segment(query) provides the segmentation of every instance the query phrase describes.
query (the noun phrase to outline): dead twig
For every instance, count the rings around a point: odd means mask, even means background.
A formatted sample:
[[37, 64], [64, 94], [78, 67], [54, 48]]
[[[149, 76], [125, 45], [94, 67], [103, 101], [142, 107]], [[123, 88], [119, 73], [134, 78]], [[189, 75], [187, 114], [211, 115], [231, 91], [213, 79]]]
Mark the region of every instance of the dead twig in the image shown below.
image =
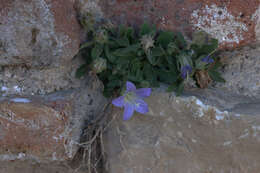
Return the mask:
[[[103, 134], [106, 130], [112, 123], [115, 120], [116, 116], [115, 114], [112, 118], [109, 115], [111, 108], [111, 101], [109, 101], [103, 108], [98, 115], [96, 120], [92, 124], [91, 128], [86, 130], [86, 138], [84, 142], [78, 143], [79, 146], [84, 149], [82, 157], [82, 165], [86, 166], [89, 172], [93, 172], [98, 173], [98, 169], [97, 169], [101, 163], [105, 160], [105, 152], [103, 140]], [[81, 167], [80, 165], [80, 167], [76, 169], [78, 171]]]

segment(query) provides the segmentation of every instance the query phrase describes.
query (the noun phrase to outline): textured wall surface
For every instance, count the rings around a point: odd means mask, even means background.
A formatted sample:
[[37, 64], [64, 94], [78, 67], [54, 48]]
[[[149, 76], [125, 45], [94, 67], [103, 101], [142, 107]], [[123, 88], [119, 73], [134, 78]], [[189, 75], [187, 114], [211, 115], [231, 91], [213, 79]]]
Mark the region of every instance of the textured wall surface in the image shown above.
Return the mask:
[[29, 159], [46, 162], [51, 161], [64, 161], [72, 159], [79, 147], [80, 139], [86, 122], [93, 120], [95, 115], [99, 113], [105, 103], [105, 101], [101, 93], [86, 89], [76, 89], [78, 90], [73, 90], [58, 92], [49, 95], [41, 96], [26, 96], [2, 97], [0, 103], [0, 128], [1, 132], [0, 139], [0, 160]]
[[81, 80], [75, 78], [75, 72], [81, 62], [79, 57], [75, 58], [79, 48], [80, 40], [85, 39], [77, 19], [77, 13], [74, 0], [2, 0], [0, 3], [0, 166], [0, 173], [13, 172], [11, 173], [20, 172], [28, 173], [35, 172], [75, 172], [66, 163], [70, 161], [78, 150], [80, 140], [87, 123], [94, 119], [102, 108], [106, 101], [100, 92], [97, 92], [94, 86], [95, 82], [85, 78]]
[[144, 21], [148, 21], [155, 24], [159, 27], [165, 29], [182, 31], [190, 38], [192, 31], [200, 29], [205, 31], [218, 39], [221, 44], [221, 47], [231, 48], [247, 44], [258, 39], [259, 31], [259, 9], [259, 0], [135, 0], [105, 0], [100, 3], [106, 16], [110, 18], [118, 23], [127, 23], [133, 25], [140, 24]]
[[175, 97], [173, 93], [168, 93], [156, 91], [147, 101], [151, 111], [146, 115], [135, 114], [130, 121], [122, 122], [121, 117], [122, 111], [115, 109], [111, 116], [117, 116], [104, 136], [104, 143], [108, 158], [106, 167], [108, 172], [115, 173], [133, 172], [138, 173], [154, 172], [159, 173], [198, 173], [221, 173], [225, 172], [250, 173], [259, 172], [260, 113], [259, 54], [259, 44], [251, 44], [260, 40], [260, 0], [1, 0], [0, 5], [0, 173], [29, 173], [33, 172], [52, 173], [70, 173], [78, 171], [86, 172], [86, 170], [72, 170], [69, 163], [78, 149], [83, 130], [99, 114], [106, 102], [99, 90], [99, 82], [88, 76], [80, 80], [75, 78], [75, 70], [82, 63], [79, 56], [75, 58], [81, 41], [85, 39], [85, 34], [76, 19], [84, 19], [90, 24], [95, 21], [102, 23], [102, 19], [109, 19], [116, 25], [121, 23], [137, 26], [145, 21], [155, 24], [161, 29], [182, 31], [189, 40], [194, 30], [203, 30], [219, 40], [221, 48], [236, 48], [246, 45], [246, 47], [221, 54], [224, 65], [221, 71], [227, 82], [223, 84], [213, 84], [209, 90], [200, 90], [194, 89], [187, 91], [183, 97]]
[[[240, 114], [219, 109], [216, 107], [206, 103], [208, 99], [212, 99], [214, 104], [225, 99], [219, 94], [214, 92], [212, 96], [201, 93], [200, 96], [206, 100], [199, 99], [193, 96], [181, 97], [176, 97], [172, 94], [161, 92], [155, 92], [146, 100], [149, 106], [149, 113], [145, 115], [135, 113], [131, 120], [127, 121], [122, 121], [122, 111], [116, 108], [111, 116], [116, 117], [109, 129], [105, 135], [105, 146], [107, 150], [108, 158], [107, 170], [111, 173], [117, 172], [124, 173], [132, 172], [137, 173], [175, 173], [229, 173], [233, 172], [240, 173], [251, 173], [260, 171], [260, 167], [259, 163], [260, 159], [259, 155], [260, 133], [260, 110], [247, 107], [243, 107], [258, 114], [254, 115], [248, 113]], [[234, 102], [225, 103], [225, 106], [236, 107]], [[231, 97], [227, 92], [226, 96]], [[220, 93], [225, 92], [221, 89]]]

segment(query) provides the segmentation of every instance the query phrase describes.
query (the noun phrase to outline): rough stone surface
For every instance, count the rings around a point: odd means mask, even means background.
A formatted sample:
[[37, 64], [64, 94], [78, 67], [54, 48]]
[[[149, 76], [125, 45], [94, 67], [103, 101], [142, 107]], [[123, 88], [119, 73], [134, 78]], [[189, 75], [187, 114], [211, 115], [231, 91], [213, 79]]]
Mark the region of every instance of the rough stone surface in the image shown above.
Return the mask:
[[18, 161], [13, 162], [7, 161], [0, 161], [0, 173], [87, 173], [86, 170], [84, 170], [80, 169], [76, 171], [70, 168], [67, 164], [63, 163], [55, 162], [55, 161], [52, 163], [42, 163], [34, 162], [26, 160], [20, 160]]
[[73, 0], [60, 1], [46, 0], [5, 0], [0, 5], [0, 56], [0, 93], [6, 95], [15, 94], [24, 95], [47, 94], [53, 92], [72, 88], [76, 88], [80, 86], [79, 80], [75, 79], [75, 71], [81, 63], [79, 58], [72, 59], [78, 51], [81, 37], [81, 32], [79, 24], [76, 17], [76, 13]]
[[[78, 151], [79, 147], [78, 143], [82, 140], [82, 136], [84, 131], [100, 112], [106, 102], [101, 93], [97, 91], [99, 88], [97, 81], [93, 81], [93, 76], [85, 77], [81, 79], [75, 79], [75, 71], [79, 67], [83, 60], [79, 57], [74, 58], [78, 51], [80, 42], [85, 39], [77, 19], [80, 11], [77, 12], [75, 6], [80, 2], [85, 11], [91, 11], [91, 3], [87, 1], [73, 0], [2, 0], [0, 3], [0, 166], [0, 173], [14, 173], [18, 172], [25, 173], [31, 173], [35, 172], [44, 173], [62, 173], [87, 172], [86, 165], [82, 165], [82, 162], [73, 165], [74, 158], [73, 157]], [[72, 170], [78, 166], [83, 168]], [[85, 2], [89, 5], [84, 6]]]
[[255, 44], [230, 52], [225, 52], [221, 55], [224, 66], [222, 70], [222, 76], [225, 78], [226, 82], [225, 84], [218, 84], [217, 86], [230, 90], [230, 92], [234, 92], [238, 94], [255, 97], [259, 98], [260, 94], [260, 50], [259, 46], [260, 44]]
[[[84, 19], [91, 24], [94, 20], [102, 23], [102, 18], [107, 18], [116, 24], [123, 23], [138, 26], [145, 20], [155, 24], [160, 28], [181, 31], [190, 39], [194, 30], [203, 30], [219, 40], [222, 48], [232, 48], [247, 44], [260, 39], [260, 4], [259, 0], [145, 0], [139, 1], [119, 0], [3, 0], [0, 4], [0, 157], [0, 173], [34, 173], [59, 173], [86, 172], [86, 169], [73, 170], [69, 167], [78, 167], [69, 163], [77, 151], [82, 134], [101, 111], [106, 101], [98, 91], [100, 86], [92, 77], [81, 81], [74, 78], [75, 71], [80, 64], [79, 57], [72, 59], [78, 51], [80, 41], [85, 38], [76, 19], [76, 13], [80, 19]], [[215, 85], [213, 89], [201, 90], [194, 89], [186, 92], [184, 97], [176, 97], [172, 94], [156, 91], [148, 100], [150, 111], [147, 115], [139, 115], [135, 114], [131, 120], [126, 122], [122, 122], [122, 110], [114, 109], [113, 115], [117, 116], [104, 136], [104, 143], [108, 156], [107, 171], [113, 173], [129, 172], [184, 173], [210, 173], [237, 172], [254, 173], [260, 171], [259, 161], [260, 125], [259, 60], [259, 45], [255, 44], [233, 52], [227, 52], [221, 55], [225, 65], [222, 71], [227, 84]]]
[[256, 0], [178, 0], [145, 0], [139, 1], [117, 0], [105, 0], [100, 3], [106, 17], [110, 18], [114, 23], [125, 23], [136, 26], [142, 24], [144, 20], [155, 24], [160, 28], [172, 30], [177, 30], [185, 33], [190, 38], [193, 30], [203, 30], [219, 40], [222, 48], [231, 48], [247, 44], [257, 39], [259, 34], [259, 11], [258, 9], [260, 1]]
[[41, 95], [46, 94], [57, 91], [80, 87], [81, 83], [80, 80], [75, 78], [75, 73], [76, 69], [80, 66], [79, 59], [74, 59], [76, 60], [67, 65], [62, 65], [58, 67], [38, 68], [30, 68], [21, 65], [17, 66], [6, 66], [0, 67], [0, 92], [4, 95], [16, 94], [23, 95], [35, 95], [39, 94]]
[[4, 0], [4, 3], [1, 2], [0, 9], [0, 54], [0, 65], [11, 65], [24, 64], [28, 66], [37, 66], [41, 67], [48, 66], [57, 66], [71, 60], [78, 50], [80, 37], [80, 29], [76, 17], [76, 13], [73, 8], [73, 1], [69, 0], [64, 1], [60, 0], [56, 1], [52, 0]]
[[[240, 114], [221, 110], [213, 106], [203, 104], [208, 100], [199, 99], [193, 96], [181, 97], [176, 97], [172, 94], [158, 91], [153, 93], [151, 97], [146, 100], [150, 109], [148, 115], [142, 115], [135, 113], [131, 120], [127, 121], [122, 121], [122, 111], [116, 108], [111, 116], [116, 117], [105, 136], [105, 146], [108, 156], [107, 171], [113, 173], [115, 172], [126, 173], [130, 172], [141, 173], [147, 172], [152, 173], [164, 172], [162, 173], [171, 173], [175, 172], [182, 173], [222, 173], [239, 172], [251, 173], [260, 171], [259, 158], [260, 148], [259, 149], [260, 140], [260, 111], [253, 111], [258, 115]], [[218, 97], [221, 101], [217, 94], [212, 97], [206, 97], [216, 102]], [[232, 107], [236, 103], [231, 103], [226, 105]], [[201, 98], [206, 96], [200, 93]], [[250, 108], [244, 107], [244, 109], [252, 109]]]
[[97, 21], [104, 17], [103, 14], [101, 7], [99, 5], [99, 0], [77, 0], [75, 6], [77, 7], [78, 13], [82, 16], [91, 15], [88, 17], [93, 17], [93, 19]]
[[260, 5], [254, 14], [253, 17], [256, 22], [255, 28], [256, 40], [259, 41], [260, 41]]
[[0, 104], [0, 128], [1, 132], [0, 139], [0, 160], [4, 160], [29, 159], [37, 161], [60, 161], [72, 159], [78, 149], [81, 135], [85, 126], [85, 122], [90, 122], [99, 111], [105, 103], [102, 94], [86, 89], [80, 89], [76, 90], [66, 91], [56, 93], [42, 97], [37, 96], [33, 97], [2, 97]]

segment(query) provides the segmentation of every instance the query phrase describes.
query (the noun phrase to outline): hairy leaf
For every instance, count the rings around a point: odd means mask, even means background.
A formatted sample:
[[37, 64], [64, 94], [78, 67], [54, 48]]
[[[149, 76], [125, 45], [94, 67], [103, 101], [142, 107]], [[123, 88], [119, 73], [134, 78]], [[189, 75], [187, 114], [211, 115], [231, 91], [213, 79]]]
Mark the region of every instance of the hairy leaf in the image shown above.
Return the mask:
[[88, 65], [84, 64], [82, 65], [77, 69], [76, 73], [76, 77], [79, 78], [80, 78], [86, 74], [87, 70], [87, 66]]
[[174, 35], [172, 32], [168, 31], [162, 31], [159, 35], [157, 39], [157, 43], [164, 47], [165, 48], [167, 48], [168, 44], [173, 41]]
[[99, 44], [96, 44], [91, 51], [91, 55], [92, 59], [96, 59], [96, 58], [100, 57], [101, 53], [102, 55], [103, 50], [103, 46]]
[[142, 36], [148, 34], [154, 35], [156, 31], [156, 29], [154, 25], [149, 25], [148, 23], [144, 23], [141, 27], [139, 35]]

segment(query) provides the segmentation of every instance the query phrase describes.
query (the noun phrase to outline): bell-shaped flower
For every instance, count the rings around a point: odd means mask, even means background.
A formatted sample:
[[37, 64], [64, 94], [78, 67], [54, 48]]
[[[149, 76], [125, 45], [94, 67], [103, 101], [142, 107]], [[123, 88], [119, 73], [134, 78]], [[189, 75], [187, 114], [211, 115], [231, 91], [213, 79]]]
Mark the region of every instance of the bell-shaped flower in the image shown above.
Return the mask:
[[214, 62], [213, 58], [210, 57], [210, 55], [206, 56], [202, 56], [196, 60], [195, 65], [196, 63], [196, 69], [204, 70], [207, 66], [209, 64], [213, 63]]
[[185, 66], [181, 68], [181, 77], [184, 79], [186, 79], [188, 75], [190, 75], [192, 72], [192, 67], [188, 65], [185, 65]]
[[214, 62], [214, 61], [209, 55], [201, 59], [202, 62], [209, 64]]
[[181, 73], [181, 77], [184, 79], [186, 79], [188, 75], [192, 74], [192, 65], [193, 63], [191, 58], [191, 54], [187, 53], [182, 53], [184, 54], [180, 54], [178, 57], [178, 59], [177, 59], [179, 63], [181, 68], [180, 69]]
[[135, 85], [131, 82], [127, 81], [126, 84], [126, 89], [125, 93], [121, 96], [113, 100], [112, 103], [113, 105], [121, 108], [124, 107], [124, 110], [123, 119], [128, 121], [136, 110], [138, 113], [144, 114], [148, 112], [148, 107], [147, 103], [143, 100], [144, 98], [150, 96], [151, 92], [151, 88], [144, 88], [136, 89]]

